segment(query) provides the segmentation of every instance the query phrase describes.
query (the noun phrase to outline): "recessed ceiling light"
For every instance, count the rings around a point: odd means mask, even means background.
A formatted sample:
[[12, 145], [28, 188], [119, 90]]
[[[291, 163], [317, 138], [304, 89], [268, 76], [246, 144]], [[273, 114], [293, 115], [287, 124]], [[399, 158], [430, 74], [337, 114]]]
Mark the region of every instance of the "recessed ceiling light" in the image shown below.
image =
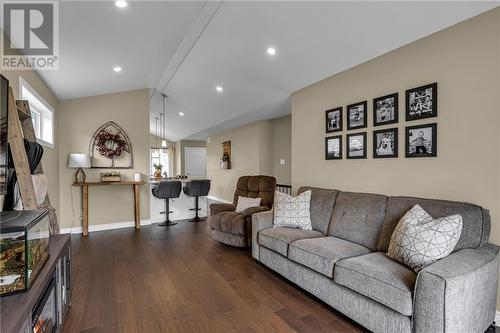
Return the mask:
[[182, 112], [177, 113], [180, 115], [178, 116], [184, 116], [184, 113]]
[[124, 8], [128, 6], [127, 1], [121, 0], [117, 0], [119, 1], [115, 1], [115, 6], [119, 8]]
[[276, 49], [272, 47], [270, 47], [267, 49], [267, 53], [270, 55], [275, 55], [276, 53]]
[[216, 91], [220, 93], [224, 92], [223, 91], [223, 87], [221, 86], [216, 86]]
[[113, 68], [113, 71], [118, 73], [119, 72], [123, 71], [121, 70], [123, 69], [119, 66], [117, 66]]

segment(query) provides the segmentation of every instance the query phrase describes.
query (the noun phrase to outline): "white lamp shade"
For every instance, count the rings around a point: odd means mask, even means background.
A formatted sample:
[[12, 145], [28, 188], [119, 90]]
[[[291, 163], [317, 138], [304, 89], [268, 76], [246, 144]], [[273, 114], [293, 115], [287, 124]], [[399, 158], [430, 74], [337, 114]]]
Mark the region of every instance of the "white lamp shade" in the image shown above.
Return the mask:
[[72, 152], [69, 156], [68, 167], [71, 168], [90, 168], [91, 166], [90, 158], [89, 154], [73, 153]]

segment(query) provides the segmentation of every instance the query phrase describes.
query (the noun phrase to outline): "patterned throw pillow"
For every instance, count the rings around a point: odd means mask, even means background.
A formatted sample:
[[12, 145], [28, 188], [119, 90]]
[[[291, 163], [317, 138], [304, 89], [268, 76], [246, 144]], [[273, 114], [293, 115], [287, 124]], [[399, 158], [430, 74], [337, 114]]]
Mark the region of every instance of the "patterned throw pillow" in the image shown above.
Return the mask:
[[429, 265], [447, 256], [452, 252], [460, 237], [463, 223], [461, 216], [457, 214], [437, 219], [433, 219], [422, 207], [417, 204], [402, 217], [395, 229], [391, 237], [390, 244], [388, 249], [387, 256], [409, 267], [417, 272]]
[[308, 190], [295, 197], [279, 192], [275, 191], [273, 211], [274, 209], [274, 217], [273, 228], [281, 227], [298, 228], [305, 230], [312, 230], [310, 215], [310, 210], [311, 190]]

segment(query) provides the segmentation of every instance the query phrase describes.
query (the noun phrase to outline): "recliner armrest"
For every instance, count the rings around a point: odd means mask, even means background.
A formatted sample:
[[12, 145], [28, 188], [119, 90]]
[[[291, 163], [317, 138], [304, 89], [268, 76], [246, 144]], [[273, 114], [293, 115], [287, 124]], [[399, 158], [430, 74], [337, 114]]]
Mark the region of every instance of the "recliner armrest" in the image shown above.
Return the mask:
[[237, 208], [236, 207], [234, 204], [218, 203], [214, 203], [210, 205], [210, 209], [211, 215], [212, 215], [223, 212], [229, 211], [233, 211]]
[[258, 234], [261, 230], [273, 227], [273, 221], [274, 215], [273, 210], [269, 210], [264, 212], [258, 213], [252, 215], [252, 255], [254, 259], [259, 260], [259, 253]]
[[246, 217], [258, 213], [264, 212], [270, 210], [268, 207], [258, 206], [256, 207], [250, 207], [242, 211], [240, 214]]
[[462, 249], [430, 265], [418, 273], [414, 294], [413, 325], [415, 333], [426, 332], [484, 332], [493, 321], [495, 317], [499, 261], [499, 247], [491, 244], [487, 244], [479, 249]]

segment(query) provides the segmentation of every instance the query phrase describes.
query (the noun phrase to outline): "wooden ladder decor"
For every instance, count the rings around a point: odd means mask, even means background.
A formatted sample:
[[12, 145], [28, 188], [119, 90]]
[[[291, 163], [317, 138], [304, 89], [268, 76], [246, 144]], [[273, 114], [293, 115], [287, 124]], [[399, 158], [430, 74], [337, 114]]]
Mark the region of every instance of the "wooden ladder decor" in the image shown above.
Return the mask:
[[12, 88], [9, 88], [8, 115], [8, 140], [19, 187], [23, 205], [26, 210], [32, 210], [37, 209], [36, 199], [27, 156], [23, 140], [24, 136], [20, 120], [13, 93]]
[[[24, 138], [32, 142], [36, 142], [36, 138], [31, 116], [30, 107], [28, 101], [22, 100], [15, 101], [12, 88], [10, 86], [9, 90], [8, 113], [8, 139], [21, 197], [23, 204], [25, 210], [33, 210], [38, 208], [28, 160], [24, 144]], [[49, 194], [47, 192], [43, 206], [52, 211], [51, 226], [52, 233], [59, 233], [59, 229], [54, 210], [50, 204]], [[34, 173], [37, 174], [44, 174], [41, 162]]]

